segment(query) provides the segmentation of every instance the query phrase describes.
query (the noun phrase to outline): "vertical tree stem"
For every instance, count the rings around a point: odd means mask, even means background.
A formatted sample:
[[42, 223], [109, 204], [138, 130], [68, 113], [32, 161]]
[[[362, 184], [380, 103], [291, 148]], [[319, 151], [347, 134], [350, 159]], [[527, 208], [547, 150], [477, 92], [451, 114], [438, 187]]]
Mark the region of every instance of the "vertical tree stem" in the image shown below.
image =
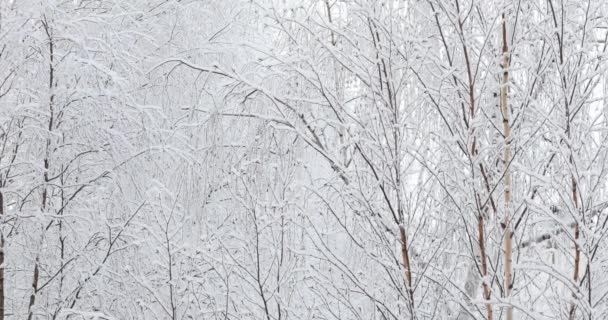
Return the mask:
[[[502, 17], [502, 43], [503, 63], [502, 61], [503, 74], [501, 86], [501, 110], [503, 121], [503, 130], [505, 142], [504, 163], [504, 184], [505, 212], [503, 225], [505, 252], [504, 277], [505, 298], [508, 300], [512, 297], [513, 284], [512, 261], [513, 229], [511, 223], [511, 216], [512, 186], [511, 175], [509, 166], [511, 161], [511, 129], [509, 121], [508, 96], [509, 69], [509, 58], [506, 22], [506, 16], [503, 12]], [[506, 320], [513, 320], [513, 309], [510, 304], [507, 308]]]

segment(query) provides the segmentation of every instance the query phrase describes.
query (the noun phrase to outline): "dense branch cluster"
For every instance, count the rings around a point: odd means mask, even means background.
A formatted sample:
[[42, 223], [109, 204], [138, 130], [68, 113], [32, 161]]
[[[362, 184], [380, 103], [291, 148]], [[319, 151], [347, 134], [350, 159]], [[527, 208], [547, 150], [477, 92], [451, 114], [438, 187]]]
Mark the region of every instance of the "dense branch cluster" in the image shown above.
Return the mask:
[[0, 319], [264, 319], [268, 320], [341, 319], [487, 319], [608, 319], [608, 2], [600, 0], [419, 0], [132, 0], [16, 0], [0, 2]]

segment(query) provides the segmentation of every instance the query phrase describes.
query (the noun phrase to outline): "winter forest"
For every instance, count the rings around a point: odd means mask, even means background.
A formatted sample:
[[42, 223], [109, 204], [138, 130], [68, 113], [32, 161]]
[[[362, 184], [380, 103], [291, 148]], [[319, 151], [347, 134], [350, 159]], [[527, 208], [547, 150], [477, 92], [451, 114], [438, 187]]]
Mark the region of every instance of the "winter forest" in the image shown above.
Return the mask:
[[608, 314], [608, 0], [0, 0], [0, 319], [141, 320], [249, 320], [442, 320], [604, 320]]

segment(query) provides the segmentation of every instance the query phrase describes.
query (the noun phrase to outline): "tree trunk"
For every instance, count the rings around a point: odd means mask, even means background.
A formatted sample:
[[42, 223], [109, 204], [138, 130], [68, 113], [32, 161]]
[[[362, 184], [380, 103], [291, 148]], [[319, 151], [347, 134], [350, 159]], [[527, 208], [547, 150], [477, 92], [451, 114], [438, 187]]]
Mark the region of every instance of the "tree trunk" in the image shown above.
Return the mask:
[[[484, 232], [485, 219], [481, 213], [478, 220], [478, 237], [480, 253], [481, 266], [482, 280], [483, 292], [483, 296], [486, 301], [490, 300], [490, 288], [487, 279], [488, 272], [487, 271], [487, 261], [485, 245], [485, 230]], [[487, 320], [493, 320], [493, 309], [491, 303], [486, 303], [487, 313]]]
[[512, 261], [513, 229], [511, 222], [512, 216], [511, 210], [512, 193], [512, 185], [510, 169], [511, 155], [511, 130], [509, 118], [508, 98], [509, 66], [509, 58], [506, 23], [506, 17], [504, 13], [502, 15], [502, 30], [503, 76], [501, 86], [501, 109], [503, 120], [503, 130], [505, 142], [504, 163], [504, 186], [505, 208], [503, 227], [505, 250], [504, 281], [505, 294], [504, 295], [509, 305], [507, 308], [506, 320], [513, 320], [513, 309], [510, 300], [512, 294], [513, 286]]
[[[579, 281], [580, 257], [581, 250], [579, 245], [580, 231], [580, 227], [578, 221], [575, 221], [574, 226], [574, 239], [575, 253], [573, 281], [576, 285]], [[578, 207], [577, 184], [576, 179], [573, 174], [571, 177], [571, 183], [573, 200], [576, 212], [575, 213], [575, 217], [578, 212]], [[576, 301], [573, 301], [570, 307], [569, 312], [569, 320], [574, 320], [575, 317]], [[571, 154], [570, 159], [572, 165], [574, 161]], [[573, 295], [576, 300], [576, 297], [573, 293]], [[570, 131], [567, 135], [569, 136]]]
[[[412, 276], [410, 264], [409, 254], [407, 246], [407, 238], [405, 228], [402, 224], [399, 227], [401, 243], [401, 248], [402, 258], [405, 269], [405, 274], [407, 282], [408, 288], [407, 288], [410, 300], [410, 304], [411, 304], [413, 308], [414, 301], [413, 296], [413, 289]], [[413, 309], [412, 312], [413, 314]]]
[[[49, 41], [49, 90], [50, 94], [49, 101], [49, 107], [50, 115], [48, 125], [48, 136], [46, 140], [46, 150], [43, 162], [44, 169], [43, 178], [44, 185], [42, 189], [41, 210], [43, 214], [46, 210], [47, 206], [48, 191], [50, 160], [50, 142], [51, 132], [53, 128], [54, 114], [54, 95], [53, 91], [55, 70], [54, 69], [54, 44], [49, 25], [45, 16], [42, 23]], [[34, 269], [32, 283], [32, 287], [33, 291], [30, 297], [28, 308], [28, 320], [31, 320], [33, 316], [33, 309], [35, 304], [36, 296], [38, 290], [39, 272], [39, 265], [40, 261], [38, 253], [34, 263]]]

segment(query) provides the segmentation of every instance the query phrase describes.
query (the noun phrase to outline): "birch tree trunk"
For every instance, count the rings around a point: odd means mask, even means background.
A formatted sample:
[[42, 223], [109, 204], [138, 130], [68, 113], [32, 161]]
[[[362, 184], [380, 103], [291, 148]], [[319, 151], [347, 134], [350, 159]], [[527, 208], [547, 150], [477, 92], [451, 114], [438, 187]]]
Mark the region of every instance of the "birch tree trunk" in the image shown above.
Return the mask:
[[[509, 58], [507, 38], [506, 17], [503, 12], [502, 19], [502, 45], [503, 60], [502, 64], [503, 72], [503, 76], [501, 86], [501, 109], [503, 120], [503, 130], [505, 142], [504, 163], [504, 184], [505, 212], [503, 225], [505, 252], [504, 279], [505, 297], [509, 305], [513, 287], [512, 262], [512, 252], [513, 228], [511, 224], [512, 214], [511, 210], [512, 186], [511, 175], [509, 166], [511, 161], [511, 129], [509, 121], [508, 97], [509, 65]], [[513, 309], [510, 304], [507, 308], [507, 320], [513, 320]]]

